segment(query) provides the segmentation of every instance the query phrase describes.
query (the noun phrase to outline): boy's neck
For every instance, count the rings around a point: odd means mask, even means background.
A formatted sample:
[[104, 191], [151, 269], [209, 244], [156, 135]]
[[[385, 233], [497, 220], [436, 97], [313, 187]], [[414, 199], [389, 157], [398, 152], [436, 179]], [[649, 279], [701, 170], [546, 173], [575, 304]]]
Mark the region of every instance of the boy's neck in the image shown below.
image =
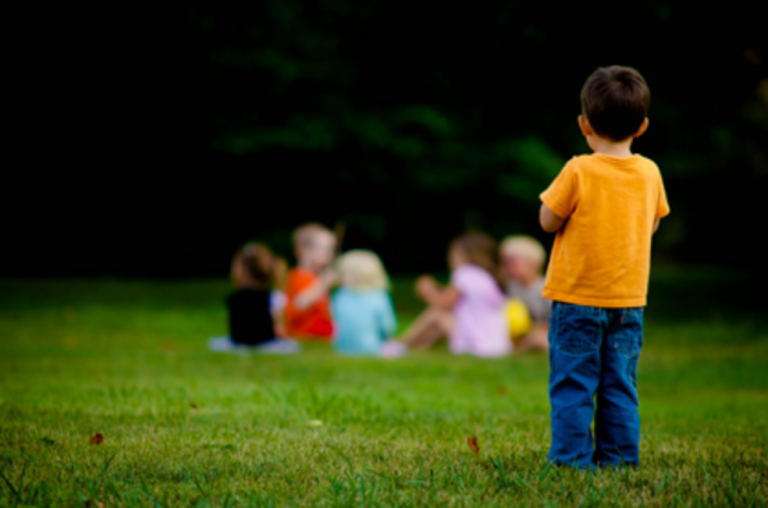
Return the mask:
[[631, 150], [631, 146], [634, 139], [632, 136], [622, 141], [615, 141], [592, 134], [589, 140], [589, 145], [595, 153], [597, 153], [619, 158], [626, 158], [631, 157], [634, 155]]
[[319, 270], [317, 270], [309, 263], [299, 261], [298, 266], [298, 267], [314, 273], [319, 273]]

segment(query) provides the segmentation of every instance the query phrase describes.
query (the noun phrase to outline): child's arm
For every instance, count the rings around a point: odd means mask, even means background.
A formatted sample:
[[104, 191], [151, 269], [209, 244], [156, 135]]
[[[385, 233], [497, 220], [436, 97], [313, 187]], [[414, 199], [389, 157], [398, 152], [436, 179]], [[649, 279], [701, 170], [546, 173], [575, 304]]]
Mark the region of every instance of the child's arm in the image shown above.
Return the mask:
[[542, 204], [540, 210], [540, 215], [539, 217], [542, 228], [549, 233], [553, 233], [557, 231], [562, 227], [566, 220], [566, 219], [559, 216], [552, 211], [546, 204]]
[[656, 219], [654, 223], [653, 229], [653, 233], [654, 233], [658, 230], [660, 222], [660, 219]]
[[461, 295], [459, 291], [456, 287], [450, 285], [442, 287], [438, 284], [432, 276], [421, 276], [416, 283], [416, 292], [428, 305], [438, 307], [447, 310], [451, 310], [459, 299]]
[[574, 172], [574, 165], [570, 161], [545, 191], [539, 196], [542, 202], [539, 215], [539, 220], [543, 230], [549, 233], [554, 233], [561, 229], [570, 215], [574, 212], [576, 203], [578, 202], [578, 185], [576, 184], [577, 176]]
[[309, 307], [329, 291], [330, 287], [335, 283], [336, 277], [335, 273], [331, 270], [327, 270], [320, 274], [317, 281], [313, 284], [297, 294], [294, 301], [293, 305], [297, 310], [302, 311]]

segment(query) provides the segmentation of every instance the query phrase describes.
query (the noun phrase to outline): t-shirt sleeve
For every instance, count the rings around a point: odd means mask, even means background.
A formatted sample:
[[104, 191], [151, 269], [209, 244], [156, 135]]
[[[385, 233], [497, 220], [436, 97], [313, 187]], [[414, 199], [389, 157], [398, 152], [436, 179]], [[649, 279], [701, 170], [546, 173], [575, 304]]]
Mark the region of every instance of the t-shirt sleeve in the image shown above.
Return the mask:
[[541, 201], [553, 212], [561, 218], [566, 218], [570, 216], [574, 209], [578, 201], [576, 179], [572, 163], [568, 163], [545, 191], [540, 196]]
[[668, 202], [666, 193], [661, 175], [659, 174], [658, 182], [659, 190], [659, 194], [657, 208], [656, 212], [655, 219], [660, 219], [670, 214], [670, 207]]

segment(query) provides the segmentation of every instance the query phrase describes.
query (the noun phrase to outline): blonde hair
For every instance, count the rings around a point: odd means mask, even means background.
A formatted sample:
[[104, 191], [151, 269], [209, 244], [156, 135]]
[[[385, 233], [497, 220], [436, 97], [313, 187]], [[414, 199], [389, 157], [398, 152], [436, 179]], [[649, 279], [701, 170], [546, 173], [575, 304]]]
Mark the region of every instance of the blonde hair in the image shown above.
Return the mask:
[[511, 256], [518, 256], [528, 260], [534, 263], [538, 271], [541, 271], [546, 260], [546, 252], [542, 245], [535, 239], [529, 236], [523, 235], [516, 235], [505, 238], [502, 243], [500, 249], [502, 255]]
[[293, 233], [293, 243], [295, 248], [306, 247], [311, 244], [318, 234], [327, 234], [333, 236], [333, 233], [326, 227], [319, 223], [311, 222], [298, 227]]
[[337, 264], [338, 269], [343, 281], [344, 275], [350, 275], [353, 281], [352, 288], [360, 290], [389, 290], [389, 278], [379, 258], [375, 253], [365, 250], [351, 250], [344, 254], [338, 259]]

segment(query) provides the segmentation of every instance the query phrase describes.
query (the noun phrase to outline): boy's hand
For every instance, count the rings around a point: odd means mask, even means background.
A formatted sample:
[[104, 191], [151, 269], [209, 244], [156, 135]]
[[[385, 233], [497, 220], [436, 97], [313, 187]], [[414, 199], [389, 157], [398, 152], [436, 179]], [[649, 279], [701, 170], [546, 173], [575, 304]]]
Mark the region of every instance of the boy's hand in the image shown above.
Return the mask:
[[331, 288], [333, 286], [337, 284], [339, 279], [337, 271], [331, 267], [328, 267], [319, 274], [320, 278], [327, 288]]
[[330, 288], [337, 283], [338, 276], [336, 271], [329, 267], [318, 274], [318, 279], [311, 285], [297, 294], [294, 301], [294, 307], [298, 310], [302, 311], [312, 305], [319, 299], [327, 295]]
[[548, 207], [543, 203], [540, 209], [540, 223], [545, 232], [552, 233], [558, 231], [563, 225], [565, 223], [566, 219], [557, 215]]

